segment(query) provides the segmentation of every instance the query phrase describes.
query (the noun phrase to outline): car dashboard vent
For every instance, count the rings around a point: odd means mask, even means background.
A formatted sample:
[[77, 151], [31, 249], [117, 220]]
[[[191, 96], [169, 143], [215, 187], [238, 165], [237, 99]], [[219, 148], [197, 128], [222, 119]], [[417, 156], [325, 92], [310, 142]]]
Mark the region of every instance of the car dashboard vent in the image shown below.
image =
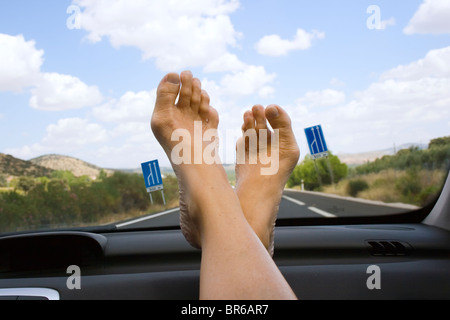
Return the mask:
[[406, 256], [411, 254], [412, 248], [408, 243], [400, 241], [394, 240], [367, 240], [366, 243], [372, 255], [377, 256]]

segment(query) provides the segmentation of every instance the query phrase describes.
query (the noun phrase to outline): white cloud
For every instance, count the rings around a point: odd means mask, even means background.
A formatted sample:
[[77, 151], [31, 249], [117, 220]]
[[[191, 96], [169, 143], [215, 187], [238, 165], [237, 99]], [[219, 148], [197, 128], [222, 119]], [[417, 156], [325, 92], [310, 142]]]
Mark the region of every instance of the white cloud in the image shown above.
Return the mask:
[[99, 104], [102, 100], [102, 96], [97, 87], [87, 85], [77, 78], [69, 75], [64, 75], [56, 73], [42, 73], [39, 80], [31, 91], [33, 96], [30, 99], [30, 106], [36, 109], [48, 111], [59, 111], [64, 110], [77, 109], [89, 106], [93, 106]]
[[302, 29], [298, 29], [293, 39], [291, 40], [282, 39], [279, 35], [271, 35], [265, 36], [261, 39], [260, 39], [256, 45], [256, 49], [259, 54], [270, 56], [283, 56], [288, 54], [288, 52], [298, 50], [304, 50], [309, 49], [312, 45], [312, 41], [316, 39], [321, 39], [325, 37], [325, 33], [314, 30], [309, 33]]
[[128, 142], [139, 143], [144, 143], [148, 142], [151, 137], [153, 135], [151, 131], [149, 122], [151, 121], [147, 117], [146, 121], [132, 121], [120, 123], [111, 131], [111, 135], [115, 137], [126, 136]]
[[228, 53], [227, 53], [214, 60], [207, 64], [203, 70], [203, 71], [207, 73], [214, 72], [220, 72], [229, 71], [234, 72], [239, 71], [245, 68], [246, 64], [239, 60], [239, 59], [236, 55]]
[[330, 81], [330, 85], [334, 87], [341, 87], [345, 86], [345, 83], [337, 78], [332, 78]]
[[379, 81], [374, 83], [367, 89], [355, 95], [356, 100], [362, 104], [367, 111], [372, 110], [368, 113], [368, 118], [380, 118], [385, 114], [389, 115], [395, 121], [408, 121], [412, 123], [420, 123], [421, 121], [434, 120], [450, 116], [450, 90], [450, 71], [449, 67], [450, 61], [450, 47], [436, 50], [431, 50], [424, 58], [405, 66], [399, 66], [388, 71], [382, 74]]
[[[150, 120], [156, 98], [156, 89], [148, 91], [134, 92], [127, 92], [118, 99], [109, 101], [100, 106], [93, 108], [92, 114], [98, 121], [110, 122], [115, 125], [107, 134], [112, 139], [98, 150], [98, 163], [103, 163], [107, 166], [114, 167], [130, 167], [130, 159], [136, 159], [137, 163], [141, 160], [146, 161], [152, 158], [160, 158], [163, 163], [166, 158], [162, 149], [152, 134], [150, 127]], [[242, 64], [240, 71], [225, 74], [218, 82], [206, 79], [202, 79], [202, 87], [211, 95], [211, 104], [220, 112], [222, 128], [238, 128], [238, 134], [241, 125], [243, 112], [241, 104], [237, 103], [242, 98], [254, 95], [264, 98], [270, 97], [274, 93], [274, 89], [270, 85], [275, 78], [276, 74], [270, 74], [261, 66], [253, 66]], [[225, 138], [221, 148], [226, 156], [222, 157], [224, 161], [233, 161], [235, 142]]]
[[35, 84], [39, 77], [40, 72], [40, 68], [43, 62], [43, 50], [36, 49], [34, 41], [26, 41], [22, 35], [13, 36], [5, 34], [0, 34], [0, 91], [6, 91], [19, 92], [26, 88]]
[[221, 123], [230, 125], [235, 124], [240, 127], [239, 121], [242, 120], [240, 116], [236, 116], [244, 112], [245, 104], [242, 104], [242, 100], [248, 98], [252, 98], [252, 103], [256, 103], [259, 98], [266, 99], [273, 97], [275, 93], [275, 88], [271, 86], [276, 77], [276, 73], [268, 73], [263, 66], [256, 66], [246, 65], [242, 71], [226, 74], [218, 81], [212, 80], [205, 78], [202, 79], [202, 88], [207, 91], [211, 99], [211, 105], [217, 109], [221, 117]]
[[101, 125], [89, 122], [87, 119], [75, 118], [67, 118], [65, 119], [61, 119], [55, 124], [47, 125], [45, 137], [39, 142], [32, 145], [28, 145], [18, 148], [5, 150], [6, 152], [20, 158], [27, 159], [39, 156], [43, 154], [51, 153], [68, 154], [72, 155], [79, 150], [88, 146], [106, 142], [108, 139], [108, 133]]
[[121, 145], [106, 145], [98, 149], [93, 156], [96, 160], [93, 162], [103, 167], [110, 168], [139, 168], [141, 163], [151, 160], [158, 159], [161, 166], [171, 166], [167, 156], [156, 140], [148, 140], [147, 142], [138, 144], [133, 142], [128, 142]]
[[87, 119], [75, 118], [68, 118], [66, 119], [61, 119], [55, 124], [49, 125], [46, 130], [46, 135], [43, 141], [43, 145], [47, 146], [58, 147], [72, 148], [77, 146], [81, 146], [94, 143], [98, 143], [106, 141], [108, 136], [107, 132], [101, 125], [94, 123], [90, 123]]
[[[437, 79], [428, 77], [419, 80], [409, 81], [401, 81], [392, 79], [375, 83], [365, 90], [356, 94], [354, 99], [346, 105], [339, 108], [329, 115], [329, 122], [336, 118], [340, 124], [345, 123], [343, 127], [334, 129], [338, 131], [352, 132], [346, 148], [341, 149], [351, 149], [351, 145], [368, 146], [379, 148], [395, 143], [424, 142], [433, 137], [432, 132], [427, 132], [423, 129], [432, 126], [434, 132], [448, 132], [449, 128], [445, 128], [442, 122], [443, 119], [448, 119], [450, 115], [450, 95], [447, 89], [450, 85], [450, 79]], [[367, 146], [366, 150], [371, 149]]]
[[404, 33], [409, 35], [414, 34], [450, 34], [450, 1], [446, 0], [424, 0], [417, 11], [412, 18], [409, 23], [404, 29]]
[[[447, 135], [449, 131], [450, 107], [450, 71], [438, 68], [446, 61], [448, 49], [432, 50], [424, 58], [405, 66], [399, 66], [385, 72], [378, 81], [374, 82], [364, 90], [354, 93], [351, 98], [344, 101], [344, 94], [331, 90], [325, 90], [317, 92], [309, 92], [297, 100], [295, 104], [287, 107], [293, 118], [294, 126], [304, 128], [321, 123], [324, 128], [328, 144], [332, 151], [343, 152], [359, 152], [386, 148], [394, 144], [409, 143], [425, 143], [437, 135]], [[331, 104], [338, 103], [336, 108], [312, 108], [311, 105]], [[299, 137], [299, 141], [303, 141], [304, 137]], [[297, 134], [303, 135], [301, 131]]]
[[357, 102], [359, 112], [356, 110], [350, 110], [349, 117], [357, 117], [361, 120], [371, 121], [387, 119], [393, 123], [403, 124], [418, 123], [430, 120], [437, 120], [450, 114], [446, 109], [450, 104], [450, 93], [447, 91], [450, 86], [450, 78], [438, 79], [429, 77], [425, 77], [421, 79], [410, 81], [401, 81], [392, 79], [374, 83], [369, 88], [362, 92], [356, 93], [354, 102]]
[[29, 159], [37, 157], [47, 153], [49, 151], [37, 142], [36, 144], [23, 146], [24, 147], [12, 148], [8, 148], [4, 150], [4, 153], [13, 155], [15, 157], [22, 159]]
[[109, 122], [126, 122], [133, 121], [138, 122], [143, 121], [149, 123], [156, 99], [156, 89], [149, 91], [143, 91], [136, 93], [130, 91], [126, 93], [118, 100], [112, 100], [104, 104], [93, 109], [93, 113], [96, 118], [102, 121]]
[[[106, 122], [111, 122], [114, 126], [108, 131], [108, 135], [111, 139], [109, 142], [99, 148], [97, 153], [93, 155], [98, 163], [106, 167], [124, 168], [135, 167], [139, 167], [140, 163], [157, 158], [161, 160], [166, 157], [162, 149], [152, 133], [150, 126], [150, 122], [156, 98], [156, 89], [137, 92], [128, 91], [117, 100], [111, 100], [104, 104], [93, 109], [93, 114], [99, 121]], [[131, 161], [135, 161], [134, 166]]]
[[5, 91], [20, 92], [27, 88], [31, 88], [31, 97], [29, 103], [32, 108], [48, 111], [56, 111], [82, 108], [88, 106], [94, 106], [102, 101], [102, 96], [97, 87], [93, 86], [88, 86], [79, 79], [70, 75], [66, 75], [55, 73], [45, 73], [41, 72], [41, 67], [43, 63], [44, 50], [36, 50], [34, 41], [26, 41], [22, 35], [12, 36], [0, 33], [0, 91]]
[[326, 89], [319, 91], [310, 91], [305, 94], [305, 96], [297, 100], [297, 104], [303, 105], [311, 108], [318, 107], [327, 107], [336, 106], [345, 102], [347, 96], [343, 92], [331, 89]]
[[143, 59], [155, 59], [157, 67], [162, 70], [171, 71], [189, 67], [205, 66], [227, 54], [227, 47], [236, 46], [240, 33], [236, 32], [228, 15], [237, 10], [239, 6], [238, 0], [162, 1], [124, 0], [75, 0], [74, 4], [79, 5], [83, 10], [80, 16], [80, 27], [89, 33], [87, 37], [91, 42], [97, 42], [106, 37], [114, 47], [129, 46], [141, 49]]
[[222, 94], [233, 96], [240, 96], [251, 95], [257, 93], [261, 96], [261, 95], [273, 94], [274, 90], [269, 88], [268, 84], [272, 82], [276, 77], [276, 73], [268, 73], [263, 66], [256, 66], [248, 65], [243, 70], [232, 74], [228, 74], [223, 77], [220, 82]]
[[266, 99], [271, 98], [275, 96], [275, 88], [274, 88], [270, 86], [263, 86], [258, 92], [258, 96], [264, 99]]
[[426, 77], [450, 77], [450, 46], [445, 48], [439, 49], [429, 51], [424, 58], [406, 65], [401, 65], [384, 73], [381, 77], [381, 79], [415, 80], [417, 80]]

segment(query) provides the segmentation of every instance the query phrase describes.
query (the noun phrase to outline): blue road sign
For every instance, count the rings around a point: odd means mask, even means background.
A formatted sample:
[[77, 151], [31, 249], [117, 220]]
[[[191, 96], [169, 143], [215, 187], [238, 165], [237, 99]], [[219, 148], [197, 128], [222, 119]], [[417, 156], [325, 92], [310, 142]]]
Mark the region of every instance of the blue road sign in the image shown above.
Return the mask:
[[315, 159], [323, 158], [328, 156], [328, 149], [323, 132], [321, 125], [318, 125], [313, 127], [307, 128], [305, 130], [306, 137], [308, 142], [308, 144], [312, 158]]
[[163, 190], [163, 182], [158, 160], [148, 162], [144, 163], [141, 164], [146, 187], [149, 193], [160, 190]]

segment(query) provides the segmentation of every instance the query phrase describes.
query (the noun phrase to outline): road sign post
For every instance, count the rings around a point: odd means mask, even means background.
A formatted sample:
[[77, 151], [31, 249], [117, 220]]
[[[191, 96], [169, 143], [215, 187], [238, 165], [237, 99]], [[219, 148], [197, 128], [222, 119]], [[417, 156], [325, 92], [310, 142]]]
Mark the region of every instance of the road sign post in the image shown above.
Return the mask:
[[165, 206], [166, 202], [163, 189], [164, 189], [163, 184], [162, 177], [160, 169], [158, 160], [154, 160], [141, 164], [143, 174], [146, 188], [149, 194], [152, 205], [153, 205], [153, 200], [152, 193], [161, 190], [163, 200]]
[[[308, 145], [310, 150], [311, 156], [314, 160], [324, 158], [326, 158], [327, 165], [331, 180], [332, 185], [334, 185], [334, 176], [332, 168], [330, 161], [328, 157], [329, 156], [329, 152], [328, 148], [321, 125], [318, 125], [305, 129], [306, 139], [307, 137]], [[314, 162], [315, 167], [319, 181], [319, 183], [322, 187], [322, 182], [316, 162]]]
[[310, 128], [306, 128], [305, 131], [306, 136], [311, 155], [313, 159], [327, 158], [329, 154], [328, 149], [323, 132], [321, 124]]

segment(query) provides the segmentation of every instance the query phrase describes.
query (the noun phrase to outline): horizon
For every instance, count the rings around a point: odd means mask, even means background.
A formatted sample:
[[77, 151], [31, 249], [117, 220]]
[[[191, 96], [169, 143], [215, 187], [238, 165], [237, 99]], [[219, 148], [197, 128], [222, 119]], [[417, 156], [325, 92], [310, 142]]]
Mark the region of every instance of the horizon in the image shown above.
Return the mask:
[[[88, 165], [94, 166], [99, 169], [110, 170], [125, 170], [123, 171], [132, 170], [137, 170], [141, 171], [140, 165], [136, 167], [103, 167], [98, 165], [76, 157], [66, 154], [45, 154], [29, 159], [24, 159], [16, 157], [13, 155], [0, 152], [2, 154], [7, 156], [11, 156], [22, 161], [31, 162], [40, 158], [55, 156], [58, 157], [63, 157], [81, 161]], [[407, 149], [414, 146], [424, 149], [427, 149], [429, 144], [406, 143], [396, 147], [393, 147], [378, 150], [362, 151], [362, 152], [346, 154], [345, 153], [339, 154], [334, 154], [331, 149], [331, 153], [339, 158], [343, 156], [359, 156], [371, 153], [383, 152], [390, 151], [394, 151], [398, 152], [401, 150]], [[172, 171], [172, 167], [169, 163], [169, 165], [160, 165], [161, 169], [171, 169]], [[233, 166], [237, 163], [233, 162], [228, 163], [222, 163], [223, 166]], [[356, 163], [348, 163], [340, 158], [340, 161], [349, 165], [354, 165]], [[298, 161], [299, 165], [304, 159], [305, 155]], [[355, 165], [360, 165], [360, 163], [358, 163]], [[393, 153], [394, 156], [397, 153]], [[426, 146], [426, 148], [421, 147]]]

